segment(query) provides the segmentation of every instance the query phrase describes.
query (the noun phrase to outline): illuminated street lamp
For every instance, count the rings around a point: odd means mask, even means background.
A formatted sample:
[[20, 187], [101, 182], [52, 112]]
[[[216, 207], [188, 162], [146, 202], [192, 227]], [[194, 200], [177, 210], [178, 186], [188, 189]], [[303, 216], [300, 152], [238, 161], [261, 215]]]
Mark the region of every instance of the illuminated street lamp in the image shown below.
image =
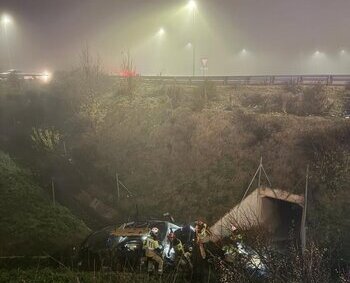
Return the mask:
[[3, 14], [1, 18], [1, 22], [4, 27], [8, 26], [7, 25], [12, 23], [12, 18], [8, 15], [7, 14]]
[[1, 24], [3, 28], [4, 36], [4, 38], [6, 42], [7, 48], [8, 63], [10, 70], [12, 67], [12, 58], [9, 44], [8, 35], [8, 25], [12, 24], [13, 21], [12, 20], [11, 16], [7, 15], [8, 14], [3, 14], [1, 17]]
[[161, 27], [158, 32], [157, 34], [160, 36], [162, 36], [166, 33], [165, 32], [164, 28]]
[[192, 47], [192, 43], [190, 42], [186, 44], [185, 47], [187, 49], [191, 49]]
[[192, 61], [193, 65], [192, 75], [195, 76], [195, 69], [196, 53], [196, 49], [195, 32], [195, 18], [196, 14], [197, 6], [196, 2], [194, 0], [190, 0], [187, 6], [189, 10], [192, 14], [193, 18], [193, 28], [192, 33], [193, 31], [192, 39], [192, 43], [193, 57], [192, 55], [193, 63]]
[[192, 11], [196, 9], [197, 7], [197, 5], [195, 1], [194, 0], [190, 0], [188, 4], [188, 8]]

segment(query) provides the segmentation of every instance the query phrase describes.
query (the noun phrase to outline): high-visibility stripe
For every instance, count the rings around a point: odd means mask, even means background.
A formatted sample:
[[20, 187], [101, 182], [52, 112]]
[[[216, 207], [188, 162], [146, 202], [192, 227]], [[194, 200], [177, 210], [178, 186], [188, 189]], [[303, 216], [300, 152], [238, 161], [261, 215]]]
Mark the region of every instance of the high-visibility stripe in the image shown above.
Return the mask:
[[146, 246], [144, 247], [150, 249], [148, 250], [153, 250], [159, 248], [159, 244], [158, 241], [154, 240], [151, 238], [147, 238], [145, 241], [144, 245]]

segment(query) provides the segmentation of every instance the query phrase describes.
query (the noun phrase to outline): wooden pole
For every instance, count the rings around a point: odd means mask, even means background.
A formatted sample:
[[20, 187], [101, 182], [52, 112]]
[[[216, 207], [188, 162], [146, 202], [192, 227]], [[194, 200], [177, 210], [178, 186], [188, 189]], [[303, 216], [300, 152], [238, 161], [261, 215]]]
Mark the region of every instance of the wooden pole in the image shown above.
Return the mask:
[[66, 144], [64, 140], [63, 143], [64, 155], [67, 156], [67, 153]]
[[308, 188], [309, 170], [309, 166], [308, 164], [306, 171], [306, 180], [304, 198], [304, 204], [302, 217], [301, 228], [301, 244], [302, 252], [304, 255], [304, 253], [306, 249], [306, 221], [307, 213], [308, 195]]
[[52, 196], [53, 205], [55, 208], [55, 186], [53, 178], [52, 177], [51, 182]]
[[116, 181], [117, 195], [117, 199], [118, 203], [120, 199], [120, 192], [119, 181], [119, 177], [117, 172], [116, 174]]

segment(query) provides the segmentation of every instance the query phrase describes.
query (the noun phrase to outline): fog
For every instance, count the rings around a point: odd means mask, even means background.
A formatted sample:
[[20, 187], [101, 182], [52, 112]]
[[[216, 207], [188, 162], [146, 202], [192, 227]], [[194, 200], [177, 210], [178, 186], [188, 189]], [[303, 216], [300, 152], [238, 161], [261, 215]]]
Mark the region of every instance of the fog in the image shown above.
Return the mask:
[[135, 62], [137, 72], [143, 75], [192, 75], [193, 45], [196, 51], [195, 69], [196, 75], [202, 75], [201, 58], [208, 58], [208, 75], [302, 74], [350, 74], [350, 39], [348, 35], [350, 3], [348, 0], [293, 0], [220, 0], [216, 1], [196, 0], [195, 21], [186, 1], [142, 0], [121, 1], [117, 0], [16, 0], [2, 0], [0, 4], [0, 12], [11, 15], [12, 23], [7, 26], [6, 35], [2, 24], [0, 47], [0, 70], [12, 68], [23, 70], [38, 71], [45, 69], [56, 70], [74, 68], [78, 61], [80, 51], [87, 43], [94, 54], [98, 54], [106, 72], [118, 72], [123, 51], [129, 50]]

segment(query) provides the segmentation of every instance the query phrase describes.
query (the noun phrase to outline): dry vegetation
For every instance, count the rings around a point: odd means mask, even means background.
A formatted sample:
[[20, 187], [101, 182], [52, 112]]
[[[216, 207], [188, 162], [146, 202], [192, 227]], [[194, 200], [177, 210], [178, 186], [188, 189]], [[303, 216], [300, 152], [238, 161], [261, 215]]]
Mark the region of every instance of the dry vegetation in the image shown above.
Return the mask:
[[[104, 222], [92, 220], [100, 213], [76, 198], [83, 192], [87, 199], [97, 199], [117, 216], [110, 221], [121, 221], [135, 214], [135, 204], [143, 215], [161, 216], [167, 210], [182, 222], [203, 216], [209, 223], [217, 219], [240, 199], [262, 156], [273, 186], [299, 193], [303, 191], [306, 164], [311, 165], [310, 196], [311, 208], [309, 218], [310, 233], [316, 234], [317, 240], [327, 245], [332, 244], [332, 252], [339, 253], [349, 261], [349, 248], [346, 240], [349, 234], [348, 206], [350, 135], [349, 121], [341, 117], [343, 109], [347, 107], [343, 98], [348, 96], [348, 89], [331, 87], [265, 86], [217, 86], [209, 82], [198, 86], [144, 83], [135, 78], [128, 78], [123, 81], [117, 81], [102, 74], [97, 61], [90, 58], [87, 50], [82, 56], [82, 66], [74, 72], [56, 74], [51, 85], [44, 87], [16, 85], [10, 82], [1, 84], [0, 106], [1, 120], [0, 142], [2, 149], [12, 154], [39, 174], [40, 181], [46, 185], [52, 177], [60, 181], [57, 187], [59, 200], [94, 227]], [[40, 151], [37, 146], [44, 142], [36, 137], [36, 144], [31, 138], [34, 129], [54, 129], [60, 136], [52, 151]], [[130, 199], [122, 190], [121, 200], [116, 202], [115, 177], [116, 171], [121, 181], [136, 195]]]

